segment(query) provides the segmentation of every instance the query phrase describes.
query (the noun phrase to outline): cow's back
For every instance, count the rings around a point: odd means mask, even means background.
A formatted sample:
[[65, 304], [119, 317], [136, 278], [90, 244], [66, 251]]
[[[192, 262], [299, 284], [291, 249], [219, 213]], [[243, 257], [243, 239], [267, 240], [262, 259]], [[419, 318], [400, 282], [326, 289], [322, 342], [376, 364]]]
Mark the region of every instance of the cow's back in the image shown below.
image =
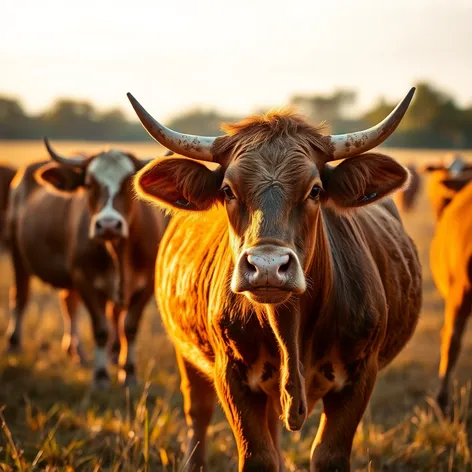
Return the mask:
[[443, 297], [447, 298], [450, 285], [454, 283], [460, 283], [470, 287], [472, 283], [472, 269], [471, 265], [472, 257], [472, 214], [471, 210], [472, 204], [472, 183], [470, 183], [458, 193], [444, 210], [437, 226], [430, 250], [430, 264], [434, 280], [438, 289]]
[[[74, 203], [73, 198], [50, 192], [36, 181], [35, 176], [36, 171], [49, 161], [32, 163], [17, 172], [11, 186], [11, 192], [8, 207], [8, 235], [10, 242], [19, 253], [27, 270], [53, 286], [65, 288], [69, 288], [71, 283], [68, 269], [67, 248], [70, 247], [69, 221]], [[47, 265], [43, 262], [47, 260]]]

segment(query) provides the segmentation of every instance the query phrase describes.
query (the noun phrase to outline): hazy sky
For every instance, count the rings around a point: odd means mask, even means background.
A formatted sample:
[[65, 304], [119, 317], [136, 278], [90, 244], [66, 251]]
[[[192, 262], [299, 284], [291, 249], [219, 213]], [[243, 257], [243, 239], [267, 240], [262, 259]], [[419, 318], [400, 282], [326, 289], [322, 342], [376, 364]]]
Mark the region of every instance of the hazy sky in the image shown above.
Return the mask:
[[119, 106], [133, 117], [125, 95], [129, 90], [157, 117], [163, 120], [192, 106], [216, 107], [223, 111], [244, 114], [261, 107], [286, 105], [292, 93], [329, 92], [338, 87], [352, 87], [359, 91], [358, 109], [369, 107], [381, 94], [392, 99], [400, 99], [415, 81], [425, 79], [454, 95], [461, 105], [472, 104], [472, 0], [397, 0], [393, 1], [341, 0], [308, 1], [238, 0], [233, 2], [205, 0], [153, 0], [82, 0], [71, 5], [65, 0], [8, 0], [3, 2], [0, 32], [0, 92], [19, 97], [28, 111], [35, 112], [49, 105], [59, 96], [89, 99], [101, 108]]

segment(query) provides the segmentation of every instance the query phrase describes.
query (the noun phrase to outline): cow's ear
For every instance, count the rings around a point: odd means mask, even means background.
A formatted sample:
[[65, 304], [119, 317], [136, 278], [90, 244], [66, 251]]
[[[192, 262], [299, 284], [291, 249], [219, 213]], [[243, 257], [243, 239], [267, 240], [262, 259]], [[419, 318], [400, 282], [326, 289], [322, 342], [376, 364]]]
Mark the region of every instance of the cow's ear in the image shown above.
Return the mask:
[[225, 171], [220, 167], [212, 170], [203, 164], [194, 160], [181, 157], [172, 158], [159, 158], [144, 167], [135, 177], [135, 186], [139, 196], [160, 206], [170, 209], [193, 211], [205, 211], [222, 199], [220, 188]]
[[323, 185], [328, 203], [341, 210], [365, 206], [385, 197], [391, 193], [403, 187], [408, 181], [408, 171], [393, 159], [384, 155], [372, 153], [368, 153], [347, 159], [337, 166], [329, 170], [323, 180]]
[[76, 169], [60, 165], [55, 163], [51, 163], [41, 167], [35, 172], [35, 178], [38, 183], [55, 192], [64, 193], [71, 193], [75, 191], [80, 187], [84, 185], [85, 179], [85, 169]]

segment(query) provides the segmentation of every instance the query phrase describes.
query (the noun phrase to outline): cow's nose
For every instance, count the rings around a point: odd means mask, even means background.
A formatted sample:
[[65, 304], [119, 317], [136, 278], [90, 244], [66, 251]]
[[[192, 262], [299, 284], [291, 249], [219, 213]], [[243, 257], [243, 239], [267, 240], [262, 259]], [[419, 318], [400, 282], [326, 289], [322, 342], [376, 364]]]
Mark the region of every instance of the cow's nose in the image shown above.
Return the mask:
[[292, 255], [288, 252], [284, 254], [248, 254], [246, 258], [247, 266], [247, 279], [251, 286], [256, 287], [281, 287], [286, 283], [292, 260]]
[[100, 232], [104, 232], [108, 231], [117, 232], [121, 231], [123, 225], [121, 220], [117, 218], [107, 217], [103, 217], [105, 218], [98, 219], [96, 222], [96, 229]]

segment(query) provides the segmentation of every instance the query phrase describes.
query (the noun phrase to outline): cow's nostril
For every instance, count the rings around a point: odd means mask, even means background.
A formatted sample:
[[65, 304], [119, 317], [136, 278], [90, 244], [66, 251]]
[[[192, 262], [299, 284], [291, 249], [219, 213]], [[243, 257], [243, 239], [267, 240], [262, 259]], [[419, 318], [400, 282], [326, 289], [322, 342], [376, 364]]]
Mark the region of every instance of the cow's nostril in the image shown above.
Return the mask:
[[249, 259], [250, 259], [251, 256], [247, 256], [245, 260], [246, 264], [244, 265], [246, 266], [245, 268], [248, 273], [256, 273], [257, 271], [257, 267], [255, 264], [251, 263]]
[[116, 220], [115, 225], [115, 229], [120, 230], [122, 227], [122, 222], [120, 220]]
[[288, 262], [280, 266], [279, 271], [283, 273], [288, 271], [290, 264], [290, 259]]

